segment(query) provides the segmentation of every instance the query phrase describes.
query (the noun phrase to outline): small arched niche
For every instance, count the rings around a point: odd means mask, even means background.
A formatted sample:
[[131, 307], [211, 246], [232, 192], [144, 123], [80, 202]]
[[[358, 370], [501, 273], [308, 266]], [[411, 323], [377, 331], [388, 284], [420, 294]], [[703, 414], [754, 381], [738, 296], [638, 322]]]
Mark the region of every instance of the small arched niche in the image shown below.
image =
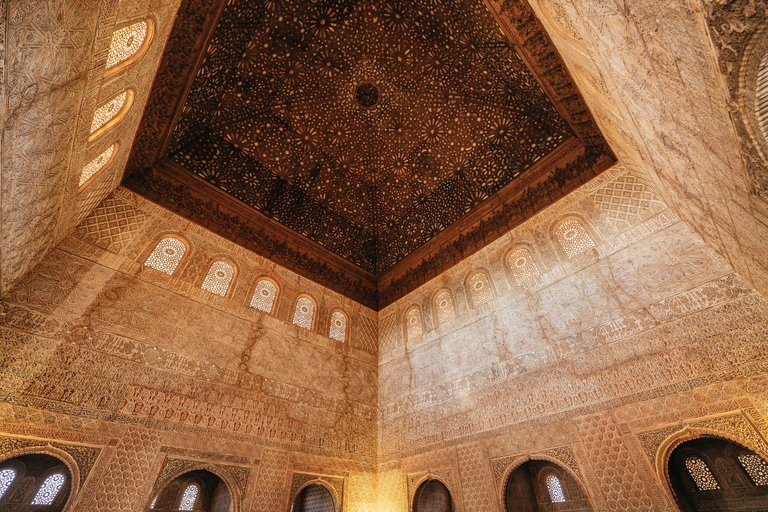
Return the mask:
[[413, 508], [413, 512], [453, 512], [454, 508], [449, 490], [440, 480], [434, 479], [429, 479], [420, 485], [414, 496]]
[[290, 512], [337, 512], [333, 497], [328, 489], [322, 485], [318, 484], [309, 484], [297, 494], [291, 506]]
[[682, 512], [717, 511], [756, 511], [768, 510], [768, 462], [758, 454], [736, 443], [715, 437], [700, 437], [680, 443], [671, 453], [667, 461], [668, 482]]
[[516, 468], [509, 476], [506, 483], [504, 497], [505, 512], [541, 512], [553, 510], [573, 512], [589, 512], [593, 510], [586, 494], [573, 476], [566, 470], [554, 463], [544, 460], [531, 460]]
[[23, 510], [44, 510], [48, 512], [58, 512], [63, 511], [71, 495], [72, 483], [71, 473], [63, 461], [51, 455], [39, 453], [29, 453], [0, 462], [0, 511]]
[[182, 510], [198, 512], [234, 512], [233, 502], [231, 493], [227, 485], [218, 475], [206, 470], [195, 470], [180, 475], [163, 487], [150, 501], [147, 510], [154, 512], [176, 512]]

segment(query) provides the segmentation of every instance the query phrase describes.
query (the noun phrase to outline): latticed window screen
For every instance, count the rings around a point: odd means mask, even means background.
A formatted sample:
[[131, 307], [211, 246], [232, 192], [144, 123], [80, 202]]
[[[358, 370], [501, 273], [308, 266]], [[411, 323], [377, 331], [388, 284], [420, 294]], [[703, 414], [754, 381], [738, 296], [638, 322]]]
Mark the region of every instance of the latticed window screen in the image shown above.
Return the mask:
[[477, 272], [470, 277], [468, 281], [468, 285], [472, 302], [475, 307], [482, 305], [492, 300], [493, 296], [488, 275], [484, 272]]
[[311, 330], [314, 312], [314, 304], [312, 300], [306, 297], [300, 297], [297, 301], [293, 321], [294, 324], [300, 327]]
[[329, 337], [338, 341], [345, 342], [346, 338], [347, 320], [345, 315], [338, 311], [332, 313], [331, 319]]
[[13, 468], [9, 469], [0, 470], [0, 498], [2, 498], [15, 479], [17, 475], [17, 471]]
[[234, 275], [234, 267], [230, 264], [224, 261], [216, 261], [211, 266], [201, 288], [221, 296], [226, 296], [230, 284]]
[[269, 314], [272, 310], [277, 292], [277, 288], [274, 283], [267, 279], [263, 279], [257, 283], [250, 305], [251, 307]]
[[156, 495], [152, 501], [150, 505], [150, 509], [154, 509], [157, 502], [158, 496]]
[[711, 490], [720, 489], [719, 485], [715, 479], [706, 463], [702, 460], [696, 457], [688, 457], [685, 461], [685, 465], [699, 490]]
[[59, 473], [55, 473], [47, 477], [38, 490], [30, 505], [52, 505], [65, 482], [65, 478], [63, 474]]
[[528, 249], [521, 247], [510, 253], [507, 259], [508, 264], [512, 271], [517, 284], [521, 285], [526, 281], [540, 275], [539, 270], [534, 261]]
[[104, 168], [111, 159], [117, 147], [114, 144], [110, 146], [103, 152], [83, 167], [78, 185], [81, 186], [97, 173]]
[[448, 290], [443, 290], [436, 295], [434, 301], [434, 305], [439, 325], [440, 324], [455, 318], [455, 314], [453, 302], [450, 291]]
[[195, 484], [190, 484], [185, 490], [182, 496], [182, 498], [179, 506], [179, 510], [184, 511], [192, 511], [194, 507], [197, 497], [199, 493], [199, 487]]
[[107, 103], [96, 110], [92, 121], [91, 132], [93, 133], [116, 117], [125, 104], [128, 97], [128, 91], [125, 91]]
[[761, 457], [755, 454], [739, 454], [738, 459], [741, 464], [750, 477], [757, 486], [768, 486], [768, 463]]
[[145, 262], [145, 265], [166, 273], [172, 275], [183, 256], [186, 250], [186, 246], [178, 239], [172, 237], [168, 237], [161, 240]]
[[406, 313], [406, 331], [408, 340], [412, 340], [419, 337], [423, 334], [423, 330], [420, 309], [414, 306]]
[[582, 224], [577, 220], [573, 219], [569, 219], [564, 221], [556, 228], [555, 233], [558, 242], [568, 257], [570, 258], [579, 254], [595, 246], [594, 242]]
[[135, 55], [141, 47], [145, 40], [148, 32], [148, 25], [144, 20], [116, 31], [113, 34], [110, 45], [110, 50], [107, 59], [106, 69], [109, 69], [117, 65]]
[[549, 475], [546, 479], [546, 483], [550, 498], [552, 503], [563, 503], [566, 501], [560, 480], [557, 476], [553, 475]]
[[761, 132], [768, 143], [768, 53], [763, 58], [758, 71], [755, 95], [755, 105], [756, 115]]

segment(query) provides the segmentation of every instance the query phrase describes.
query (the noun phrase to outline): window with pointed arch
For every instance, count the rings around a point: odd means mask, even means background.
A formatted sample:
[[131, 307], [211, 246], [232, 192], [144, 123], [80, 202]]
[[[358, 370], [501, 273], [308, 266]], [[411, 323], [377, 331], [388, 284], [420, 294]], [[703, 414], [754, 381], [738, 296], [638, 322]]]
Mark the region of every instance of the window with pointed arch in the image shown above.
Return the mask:
[[583, 224], [578, 219], [566, 219], [556, 226], [554, 232], [556, 239], [568, 258], [571, 258], [586, 251], [595, 246], [595, 242], [589, 234]]
[[347, 316], [342, 312], [338, 310], [332, 312], [329, 333], [329, 337], [340, 342], [346, 342], [347, 326]]
[[423, 328], [420, 309], [416, 306], [412, 306], [407, 312], [405, 318], [407, 339], [410, 341], [421, 337], [423, 333]]
[[198, 484], [191, 484], [186, 487], [183, 493], [180, 503], [179, 508], [180, 511], [193, 511], [200, 490]]
[[474, 307], [477, 307], [494, 299], [488, 275], [482, 270], [471, 275], [467, 281], [467, 285], [469, 289], [470, 296]]
[[148, 47], [153, 35], [153, 23], [146, 19], [116, 30], [113, 34], [110, 43], [110, 47], [106, 64], [107, 75], [112, 74], [125, 67], [135, 62], [141, 58]]
[[87, 164], [82, 169], [79, 181], [79, 187], [83, 187], [88, 182], [96, 175], [110, 164], [114, 159], [117, 153], [118, 145], [115, 143], [110, 146]]
[[552, 503], [563, 503], [566, 501], [561, 482], [557, 476], [551, 474], [546, 477], [546, 484], [550, 499]]
[[685, 466], [694, 482], [699, 490], [713, 490], [720, 489], [719, 485], [705, 462], [699, 458], [691, 456], [685, 460]]
[[276, 285], [272, 280], [266, 279], [260, 279], [257, 283], [250, 303], [250, 307], [266, 313], [271, 314], [276, 298], [278, 290]]
[[92, 119], [91, 130], [89, 140], [93, 140], [102, 134], [107, 130], [122, 120], [130, 109], [133, 102], [134, 92], [130, 89], [123, 92], [96, 110]]
[[219, 260], [212, 263], [210, 267], [207, 275], [201, 286], [201, 288], [217, 295], [225, 297], [235, 274], [235, 269], [233, 265], [223, 260]]
[[440, 325], [455, 318], [455, 313], [452, 295], [448, 289], [444, 289], [437, 293], [434, 298], [434, 306], [439, 326]]
[[0, 471], [0, 498], [1, 500], [15, 480], [18, 474], [17, 470], [13, 468], [6, 468], [1, 470]]
[[738, 455], [737, 459], [756, 486], [768, 486], [768, 462], [757, 454], [743, 453]]
[[306, 296], [302, 296], [298, 298], [293, 318], [293, 324], [308, 330], [311, 330], [314, 316], [315, 304], [313, 300]]
[[512, 271], [517, 284], [522, 285], [527, 281], [540, 275], [539, 270], [529, 250], [524, 247], [519, 247], [510, 252], [507, 257], [507, 264]]
[[50, 505], [54, 502], [65, 482], [65, 475], [61, 473], [55, 473], [50, 475], [46, 478], [38, 489], [33, 499], [30, 503], [32, 505]]
[[145, 265], [170, 275], [174, 275], [173, 274], [186, 251], [187, 247], [181, 240], [175, 237], [166, 237], [159, 241], [155, 248], [145, 262]]

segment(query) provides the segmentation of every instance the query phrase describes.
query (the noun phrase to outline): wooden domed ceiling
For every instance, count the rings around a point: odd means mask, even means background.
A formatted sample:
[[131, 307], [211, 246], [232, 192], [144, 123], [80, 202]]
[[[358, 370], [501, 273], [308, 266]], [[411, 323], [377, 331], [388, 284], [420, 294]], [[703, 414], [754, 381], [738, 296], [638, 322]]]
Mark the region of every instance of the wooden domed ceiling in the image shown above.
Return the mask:
[[[611, 164], [612, 157], [548, 40], [523, 2], [516, 20], [501, 12], [501, 24], [484, 0], [403, 0], [253, 1], [189, 0], [181, 8], [135, 147], [128, 186], [232, 239], [372, 307], [389, 302], [420, 283], [413, 269], [425, 276], [454, 263]], [[450, 260], [436, 266], [440, 251], [453, 248]], [[525, 56], [526, 45], [538, 45], [539, 55]], [[551, 69], [536, 69], [547, 58]], [[468, 247], [465, 239], [481, 237]], [[486, 226], [496, 218], [491, 234]]]

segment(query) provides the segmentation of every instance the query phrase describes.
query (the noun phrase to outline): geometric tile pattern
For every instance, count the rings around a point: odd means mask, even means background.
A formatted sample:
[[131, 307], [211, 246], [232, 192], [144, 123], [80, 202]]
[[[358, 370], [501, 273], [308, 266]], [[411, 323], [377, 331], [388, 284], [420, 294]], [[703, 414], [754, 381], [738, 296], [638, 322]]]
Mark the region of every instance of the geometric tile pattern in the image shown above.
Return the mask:
[[289, 485], [289, 452], [265, 448], [259, 466], [256, 491], [250, 509], [245, 508], [246, 512], [272, 512], [284, 509]]
[[637, 470], [637, 465], [643, 462], [633, 460], [622, 436], [614, 422], [606, 412], [576, 420], [577, 424], [591, 464], [596, 476], [605, 501], [610, 511], [646, 511], [659, 510], [655, 504]]
[[633, 173], [627, 173], [611, 181], [593, 193], [592, 198], [594, 202], [604, 214], [606, 218], [620, 229], [626, 229], [637, 224], [652, 215], [666, 208], [665, 204], [661, 200], [646, 184]]
[[457, 448], [457, 456], [461, 479], [461, 485], [463, 493], [463, 502], [466, 511], [481, 512], [496, 512], [496, 509], [489, 466], [483, 452], [482, 445], [478, 444], [462, 445]]
[[149, 471], [161, 445], [161, 436], [156, 432], [141, 428], [129, 428], [117, 444], [107, 473], [103, 478], [99, 489], [96, 493], [90, 507], [91, 511], [118, 512], [131, 512], [143, 506], [155, 475], [150, 475]]
[[112, 252], [118, 253], [127, 246], [144, 223], [145, 217], [144, 213], [118, 197], [112, 196], [103, 201], [100, 205], [93, 209], [91, 213], [78, 227], [74, 235], [78, 238]]

